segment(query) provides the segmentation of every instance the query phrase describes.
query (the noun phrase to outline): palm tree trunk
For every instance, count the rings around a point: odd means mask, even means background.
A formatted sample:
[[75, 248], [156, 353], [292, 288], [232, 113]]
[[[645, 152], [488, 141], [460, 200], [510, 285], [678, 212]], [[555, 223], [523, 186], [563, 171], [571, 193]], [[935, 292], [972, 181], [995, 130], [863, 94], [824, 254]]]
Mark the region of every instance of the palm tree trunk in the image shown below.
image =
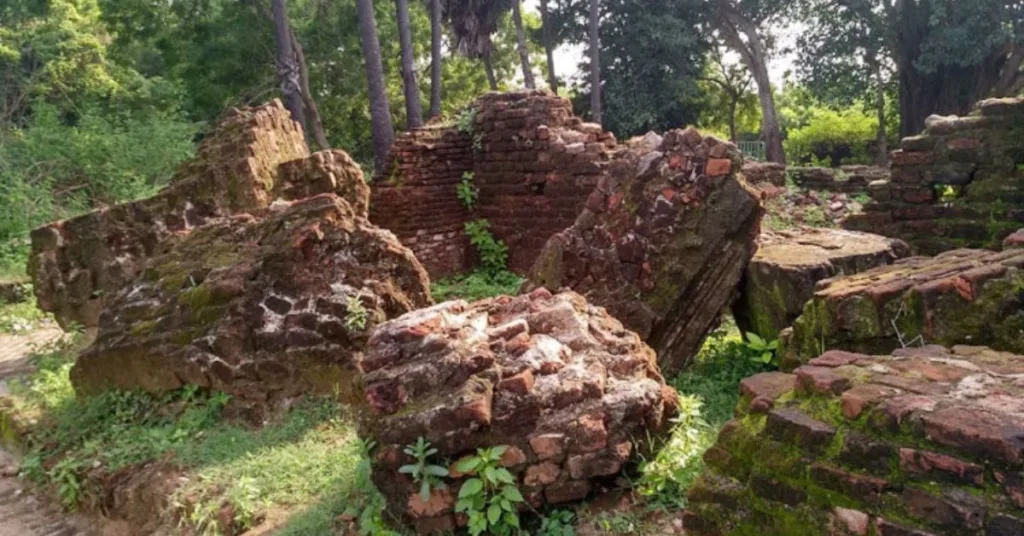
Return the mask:
[[375, 160], [377, 168], [383, 168], [394, 137], [393, 125], [385, 87], [381, 55], [372, 0], [357, 0], [358, 14], [362, 47], [367, 81], [371, 119], [371, 127], [375, 156]]
[[496, 92], [498, 89], [498, 83], [493, 68], [490, 49], [483, 54], [483, 61], [488, 82], [491, 90]]
[[318, 108], [312, 94], [309, 83], [308, 66], [305, 58], [303, 49], [297, 39], [293, 29], [289, 26], [293, 48], [298, 63], [300, 78], [300, 86], [302, 98], [312, 137], [321, 150], [325, 150], [331, 148], [325, 134]]
[[291, 31], [284, 0], [272, 0], [272, 11], [277, 49], [277, 68], [279, 80], [286, 107], [294, 120], [302, 126], [304, 133], [306, 130], [306, 122], [304, 113], [299, 78], [299, 71], [292, 45]]
[[396, 0], [396, 17], [399, 30], [403, 84], [407, 117], [406, 124], [407, 129], [419, 128], [423, 123], [419, 89], [417, 83], [414, 67], [414, 55], [409, 17], [408, 0]]
[[430, 17], [431, 15], [431, 93], [429, 117], [432, 119], [441, 115], [442, 81], [442, 58], [441, 49], [442, 27], [442, 17], [441, 0], [431, 0]]
[[589, 27], [589, 35], [591, 78], [591, 112], [593, 122], [601, 124], [602, 120], [601, 74], [600, 57], [599, 20], [599, 0], [590, 0]]
[[540, 0], [539, 7], [542, 19], [542, 30], [543, 38], [547, 59], [548, 83], [551, 91], [557, 94], [558, 88], [557, 79], [555, 69], [553, 52], [553, 43], [547, 6], [547, 0]]
[[520, 8], [520, 0], [513, 0], [512, 9], [514, 23], [516, 32], [518, 49], [521, 61], [525, 87], [528, 89], [536, 89], [534, 77], [530, 63], [529, 56]]

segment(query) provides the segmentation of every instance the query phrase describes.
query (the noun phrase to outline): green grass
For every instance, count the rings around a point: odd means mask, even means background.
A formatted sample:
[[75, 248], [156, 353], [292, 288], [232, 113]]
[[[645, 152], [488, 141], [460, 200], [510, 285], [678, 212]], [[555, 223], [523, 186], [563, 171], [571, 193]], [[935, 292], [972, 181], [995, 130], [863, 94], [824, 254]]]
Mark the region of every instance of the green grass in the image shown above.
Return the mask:
[[54, 490], [69, 510], [87, 500], [94, 486], [88, 480], [97, 468], [106, 473], [151, 460], [167, 460], [186, 474], [188, 480], [170, 497], [175, 512], [153, 513], [172, 519], [176, 513], [183, 517], [182, 523], [202, 534], [217, 534], [216, 515], [226, 505], [231, 507], [236, 529], [246, 529], [260, 522], [271, 511], [295, 515], [285, 523], [285, 534], [328, 534], [337, 517], [348, 508], [365, 517], [379, 517], [380, 505], [366, 489], [357, 489], [356, 471], [363, 459], [351, 420], [342, 406], [332, 398], [310, 398], [300, 401], [291, 410], [259, 428], [223, 419], [221, 415], [231, 398], [221, 393], [205, 393], [193, 387], [158, 396], [137, 392], [110, 392], [92, 397], [76, 397], [68, 375], [78, 343], [63, 343], [46, 348], [33, 357], [39, 371], [24, 380], [12, 382], [12, 399], [16, 413], [35, 423], [27, 437], [29, 451], [22, 465], [22, 475]]
[[680, 392], [680, 412], [668, 440], [653, 459], [642, 464], [638, 488], [650, 507], [677, 510], [686, 506], [685, 495], [703, 470], [703, 454], [713, 444], [722, 425], [730, 419], [739, 400], [739, 383], [742, 379], [766, 370], [766, 365], [754, 362], [750, 351], [730, 319], [709, 337], [699, 354], [694, 366], [669, 381]]
[[503, 272], [493, 275], [487, 273], [483, 271], [476, 271], [471, 273], [439, 280], [432, 283], [432, 296], [437, 303], [458, 299], [464, 299], [471, 302], [486, 298], [504, 295], [516, 295], [524, 280], [512, 272]]
[[23, 334], [29, 332], [38, 328], [49, 316], [37, 308], [33, 299], [27, 302], [11, 304], [6, 304], [0, 301], [0, 333], [15, 334]]

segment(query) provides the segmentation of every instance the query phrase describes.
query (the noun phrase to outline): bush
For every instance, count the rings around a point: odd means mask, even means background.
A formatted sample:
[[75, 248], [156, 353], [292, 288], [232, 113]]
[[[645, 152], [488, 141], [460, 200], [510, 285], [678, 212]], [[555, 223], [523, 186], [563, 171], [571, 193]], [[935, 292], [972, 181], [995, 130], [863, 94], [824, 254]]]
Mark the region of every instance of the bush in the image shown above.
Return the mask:
[[[6, 208], [0, 212], [0, 244], [10, 244], [24, 239], [32, 228], [56, 219], [63, 219], [94, 208], [148, 196], [165, 184], [178, 164], [192, 154], [197, 125], [184, 121], [176, 113], [102, 113], [99, 109], [86, 107], [74, 118], [62, 117], [56, 108], [43, 102], [33, 105], [32, 121], [27, 127], [0, 133], [0, 204]], [[0, 250], [5, 251], [13, 246], [4, 245]]]
[[871, 163], [870, 147], [877, 138], [878, 118], [865, 113], [855, 106], [839, 111], [814, 105], [809, 111], [806, 124], [798, 128], [791, 129], [784, 144], [788, 160], [794, 163], [835, 164]]

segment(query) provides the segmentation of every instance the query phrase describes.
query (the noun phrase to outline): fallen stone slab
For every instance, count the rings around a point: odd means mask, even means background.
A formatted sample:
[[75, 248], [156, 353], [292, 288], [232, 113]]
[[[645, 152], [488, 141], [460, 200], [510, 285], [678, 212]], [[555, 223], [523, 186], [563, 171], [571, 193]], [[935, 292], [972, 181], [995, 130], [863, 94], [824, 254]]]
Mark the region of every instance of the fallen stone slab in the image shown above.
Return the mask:
[[[332, 191], [352, 200], [365, 194], [351, 195], [357, 190], [368, 190], [358, 166], [343, 151], [330, 151], [311, 156], [300, 127], [278, 101], [264, 106], [232, 110], [202, 141], [194, 158], [182, 164], [165, 188], [151, 198], [109, 207], [75, 218], [46, 225], [33, 231], [29, 269], [40, 308], [53, 314], [63, 328], [76, 324], [89, 328], [96, 326], [107, 299], [133, 280], [146, 259], [161, 250], [161, 244], [171, 236], [184, 233], [223, 217], [265, 209], [276, 199], [294, 200]], [[365, 202], [357, 210], [366, 211]]]
[[666, 429], [676, 410], [677, 393], [662, 380], [652, 349], [605, 312], [571, 291], [552, 296], [545, 288], [524, 296], [492, 298], [471, 304], [459, 300], [416, 311], [379, 326], [373, 334], [362, 364], [366, 411], [360, 427], [360, 435], [379, 444], [372, 460], [374, 481], [387, 500], [387, 510], [401, 522], [415, 524], [420, 532], [453, 531], [460, 523], [452, 508], [467, 477], [459, 472], [440, 479], [447, 489], [433, 491], [428, 502], [419, 499], [419, 486], [398, 468], [412, 461], [402, 450], [422, 437], [438, 450], [430, 463], [450, 465], [484, 447], [506, 447], [502, 463], [515, 476], [515, 484], [532, 508], [584, 499], [599, 481], [617, 475], [648, 446], [647, 441]]
[[547, 288], [553, 292], [566, 287], [584, 295], [592, 302], [603, 307], [655, 348], [662, 370], [674, 372], [689, 364], [721, 312], [730, 301], [756, 246], [762, 212], [757, 193], [737, 176], [743, 160], [737, 147], [689, 129], [669, 131], [655, 151], [638, 144], [612, 162], [574, 225], [551, 238], [536, 261], [524, 289]]
[[107, 299], [95, 342], [81, 353], [70, 373], [76, 392], [87, 394], [108, 389], [166, 391], [190, 384], [222, 391], [253, 407], [312, 392], [351, 394], [364, 346], [374, 325], [430, 304], [428, 276], [410, 251], [399, 244], [395, 236], [370, 224], [354, 205], [330, 193], [297, 202], [277, 204], [256, 216], [243, 213], [162, 243], [161, 251], [146, 260], [135, 280]]
[[690, 492], [684, 519], [686, 533], [696, 536], [727, 534], [886, 535], [1007, 535], [1024, 533], [1024, 397], [1024, 356], [974, 346], [899, 349], [890, 356], [875, 356], [830, 350], [790, 374], [770, 373], [747, 378], [735, 418], [724, 426], [715, 445], [705, 453], [706, 468]]
[[885, 353], [901, 347], [925, 344], [984, 344], [1004, 351], [1024, 352], [1024, 250], [1014, 248], [1001, 252], [981, 250], [955, 250], [932, 257], [912, 257], [858, 274], [833, 278], [822, 282], [789, 333], [783, 333], [783, 365], [794, 367], [826, 349], [840, 349], [870, 353]]
[[734, 317], [742, 332], [752, 332], [770, 341], [778, 338], [780, 332], [791, 325], [800, 315], [806, 303], [813, 299], [817, 282], [837, 276], [855, 274], [880, 266], [888, 265], [896, 260], [910, 255], [910, 248], [901, 241], [875, 235], [834, 229], [804, 228], [778, 232], [766, 231], [762, 233], [758, 251], [747, 268], [740, 290], [740, 296], [733, 306]]

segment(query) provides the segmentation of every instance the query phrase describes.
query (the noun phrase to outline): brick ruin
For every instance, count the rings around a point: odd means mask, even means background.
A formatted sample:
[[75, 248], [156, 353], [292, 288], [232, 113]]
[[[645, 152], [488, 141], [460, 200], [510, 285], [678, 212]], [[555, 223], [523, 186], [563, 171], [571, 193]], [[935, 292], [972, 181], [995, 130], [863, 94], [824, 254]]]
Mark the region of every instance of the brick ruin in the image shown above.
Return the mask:
[[[475, 254], [465, 235], [464, 223], [486, 218], [495, 237], [509, 246], [509, 269], [525, 274], [550, 236], [572, 225], [602, 173], [602, 165], [618, 147], [613, 135], [574, 116], [568, 99], [541, 91], [490, 94], [481, 97], [470, 107], [477, 111], [472, 128], [460, 131], [458, 126], [429, 126], [399, 135], [385, 167], [374, 177], [371, 205], [371, 221], [394, 232], [405, 245], [411, 248], [434, 278], [463, 272], [475, 264]], [[480, 192], [474, 210], [470, 210], [458, 200], [456, 188], [466, 175]]]
[[[656, 364], [654, 351], [609, 314], [572, 291], [554, 295], [543, 288], [525, 295], [490, 299], [471, 304], [457, 300], [405, 315], [380, 326], [371, 338], [363, 364], [366, 402], [370, 409], [363, 415], [360, 434], [373, 438], [381, 445], [372, 460], [374, 481], [386, 498], [390, 515], [415, 525], [420, 533], [447, 532], [467, 523], [466, 517], [453, 511], [462, 484], [473, 475], [456, 470], [459, 460], [484, 447], [506, 447], [500, 464], [512, 471], [522, 495], [531, 508], [577, 501], [637, 459], [668, 427], [677, 410], [677, 393], [665, 384]], [[426, 438], [438, 451], [436, 459], [450, 462], [452, 473], [443, 477], [447, 487], [434, 489], [425, 501], [413, 479], [398, 468], [414, 460], [402, 450], [419, 438]]]
[[855, 165], [849, 165], [836, 168], [808, 167], [791, 167], [787, 169], [788, 176], [798, 187], [810, 190], [834, 192], [854, 195], [868, 192], [869, 185], [876, 181], [889, 179], [889, 172], [884, 168], [875, 166]]
[[998, 248], [1004, 238], [1024, 225], [1024, 110], [1024, 98], [996, 99], [980, 102], [972, 114], [964, 117], [930, 117], [921, 135], [904, 139], [893, 155], [891, 179], [873, 182], [870, 187], [872, 202], [865, 207], [865, 213], [848, 219], [846, 227], [906, 240], [918, 253], [931, 255], [960, 247]]
[[[141, 262], [156, 253], [163, 242], [176, 233], [184, 233], [217, 218], [236, 213], [265, 208], [277, 196], [289, 198], [287, 194], [297, 188], [289, 182], [279, 180], [279, 166], [286, 162], [308, 158], [310, 154], [299, 126], [291, 120], [280, 101], [251, 109], [233, 109], [199, 146], [196, 156], [178, 169], [168, 185], [154, 197], [114, 206], [71, 219], [46, 225], [33, 231], [29, 269], [40, 309], [52, 313], [63, 327], [76, 324], [89, 328], [97, 326], [106, 298], [130, 282], [137, 273]], [[325, 170], [320, 176], [336, 173], [344, 180], [352, 169], [342, 165]], [[320, 191], [332, 191], [332, 184], [321, 180]]]
[[897, 350], [892, 356], [873, 356], [837, 351], [828, 352], [790, 374], [776, 372], [750, 377], [741, 383], [743, 396], [734, 419], [722, 428], [716, 444], [704, 456], [707, 468], [691, 490], [684, 520], [687, 535], [755, 534], [861, 536], [1016, 536], [1024, 533], [1024, 385], [1024, 356], [994, 351], [985, 347], [929, 347]]

